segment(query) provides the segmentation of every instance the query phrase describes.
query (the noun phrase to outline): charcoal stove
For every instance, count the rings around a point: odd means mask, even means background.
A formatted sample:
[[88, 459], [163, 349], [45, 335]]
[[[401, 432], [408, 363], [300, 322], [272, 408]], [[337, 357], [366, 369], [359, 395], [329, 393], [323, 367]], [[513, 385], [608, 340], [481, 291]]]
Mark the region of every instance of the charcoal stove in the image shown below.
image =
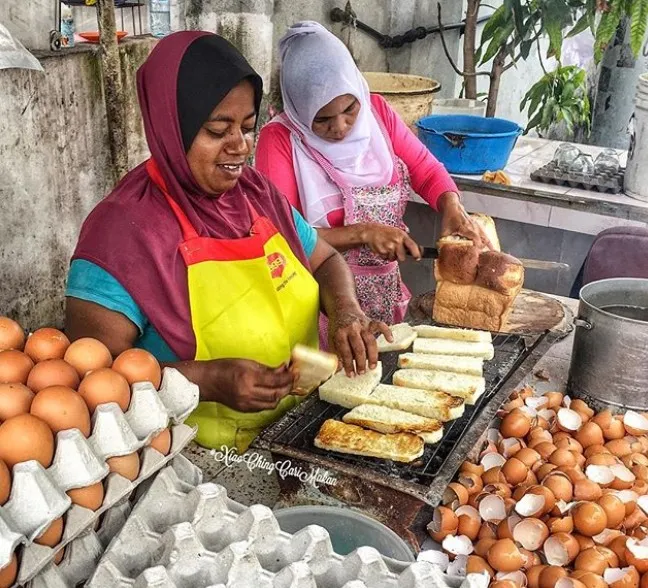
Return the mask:
[[[424, 455], [415, 462], [407, 464], [369, 457], [341, 454], [316, 448], [313, 442], [321, 425], [329, 418], [340, 419], [347, 409], [322, 401], [316, 393], [263, 432], [253, 443], [253, 447], [270, 451], [276, 464], [290, 462], [291, 470], [303, 472], [301, 477], [290, 476], [280, 477], [281, 494], [278, 506], [310, 503], [347, 505], [379, 520], [394, 530], [418, 552], [427, 535], [425, 528], [431, 517], [433, 508], [440, 502], [444, 491], [463, 461], [476, 456], [484, 441], [487, 429], [504, 400], [510, 395], [561, 334], [548, 331], [538, 335], [497, 334], [493, 338], [495, 358], [483, 365], [487, 389], [474, 406], [467, 406], [462, 417], [444, 424], [444, 433], [440, 442], [426, 446]], [[399, 353], [382, 353], [383, 383], [391, 383]], [[322, 478], [323, 471], [336, 482], [314, 485], [307, 480], [308, 476]]]

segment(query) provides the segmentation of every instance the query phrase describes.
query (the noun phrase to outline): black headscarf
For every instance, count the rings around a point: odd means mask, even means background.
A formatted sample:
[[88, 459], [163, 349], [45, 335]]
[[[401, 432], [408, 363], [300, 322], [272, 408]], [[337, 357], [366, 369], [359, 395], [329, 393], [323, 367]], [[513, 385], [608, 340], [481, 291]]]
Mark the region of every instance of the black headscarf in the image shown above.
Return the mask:
[[238, 50], [224, 38], [214, 35], [207, 35], [194, 40], [187, 49], [181, 61], [178, 75], [177, 92], [178, 116], [185, 152], [188, 152], [197, 134], [213, 110], [236, 85], [246, 79], [253, 84], [255, 95], [255, 111], [259, 112], [262, 95], [262, 80]]

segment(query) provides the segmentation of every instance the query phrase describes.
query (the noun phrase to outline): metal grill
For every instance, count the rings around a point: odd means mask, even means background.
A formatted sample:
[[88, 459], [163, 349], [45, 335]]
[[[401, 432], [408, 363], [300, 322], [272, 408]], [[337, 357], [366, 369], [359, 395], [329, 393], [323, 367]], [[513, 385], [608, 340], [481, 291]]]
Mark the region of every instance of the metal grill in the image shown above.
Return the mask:
[[[497, 393], [509, 377], [531, 353], [543, 337], [526, 338], [516, 335], [496, 335], [493, 340], [495, 351], [494, 359], [484, 363], [484, 374], [487, 389], [474, 406], [467, 405], [462, 417], [444, 424], [444, 433], [441, 441], [433, 445], [426, 445], [424, 455], [414, 463], [406, 464], [376, 458], [341, 454], [316, 448], [313, 442], [322, 424], [328, 419], [340, 419], [347, 409], [321, 401], [315, 393], [298, 407], [262, 433], [254, 445], [281, 454], [283, 448], [291, 448], [290, 455], [295, 455], [295, 451], [305, 457], [309, 454], [322, 457], [359, 468], [367, 468], [376, 473], [398, 478], [402, 481], [417, 486], [428, 487], [439, 473], [446, 461], [480, 412]], [[381, 354], [383, 365], [383, 383], [391, 383], [393, 374], [397, 367], [398, 353]]]

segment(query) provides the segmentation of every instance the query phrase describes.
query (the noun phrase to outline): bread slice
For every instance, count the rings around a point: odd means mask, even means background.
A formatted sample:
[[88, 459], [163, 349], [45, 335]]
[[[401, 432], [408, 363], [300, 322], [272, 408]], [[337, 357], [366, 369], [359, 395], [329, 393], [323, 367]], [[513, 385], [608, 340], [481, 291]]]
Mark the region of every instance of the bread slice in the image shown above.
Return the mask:
[[439, 371], [417, 369], [397, 370], [393, 376], [393, 383], [398, 386], [441, 392], [462, 398], [468, 404], [473, 404], [485, 391], [485, 381], [483, 377]]
[[320, 386], [319, 391], [320, 399], [347, 408], [353, 408], [359, 404], [363, 404], [382, 379], [382, 363], [379, 361], [377, 366], [374, 370], [370, 370], [362, 375], [357, 375], [352, 378], [347, 377], [343, 370], [339, 372], [326, 382]]
[[422, 438], [416, 435], [409, 433], [383, 434], [356, 426], [331, 419], [327, 419], [321, 427], [314, 441], [316, 447], [341, 453], [373, 457], [408, 463], [413, 461], [422, 456], [424, 451], [424, 442]]
[[413, 353], [425, 353], [437, 355], [448, 355], [466, 357], [476, 357], [488, 360], [494, 359], [494, 348], [492, 343], [486, 342], [456, 341], [458, 340], [431, 338], [433, 339], [417, 338], [414, 342]]
[[478, 376], [483, 376], [483, 358], [465, 356], [461, 357], [446, 355], [439, 355], [419, 353], [404, 353], [399, 356], [398, 361], [398, 367], [404, 369], [415, 369], [436, 370]]
[[330, 378], [336, 373], [338, 366], [338, 359], [336, 355], [313, 349], [299, 344], [294, 347], [292, 354], [292, 366], [297, 370], [298, 376], [296, 381], [293, 387], [292, 394], [299, 395], [308, 395], [319, 386]]
[[379, 384], [367, 398], [365, 403], [389, 407], [417, 415], [445, 422], [456, 419], [463, 415], [465, 407], [464, 399], [439, 392], [431, 392], [426, 390], [407, 388], [385, 384]]
[[437, 443], [443, 436], [443, 426], [440, 421], [416, 415], [399, 410], [377, 405], [364, 404], [356, 407], [342, 417], [345, 423], [365, 427], [384, 434], [391, 434], [405, 432], [416, 434], [422, 437], [426, 443]]
[[401, 323], [390, 327], [394, 338], [393, 342], [389, 343], [384, 335], [381, 334], [377, 339], [378, 349], [379, 352], [384, 352], [405, 350], [409, 348], [417, 337], [417, 334], [413, 327], [406, 323]]
[[424, 338], [436, 338], [461, 341], [492, 343], [492, 338], [491, 333], [487, 331], [482, 331], [466, 329], [458, 329], [435, 326], [427, 325], [418, 325], [413, 327], [419, 337]]

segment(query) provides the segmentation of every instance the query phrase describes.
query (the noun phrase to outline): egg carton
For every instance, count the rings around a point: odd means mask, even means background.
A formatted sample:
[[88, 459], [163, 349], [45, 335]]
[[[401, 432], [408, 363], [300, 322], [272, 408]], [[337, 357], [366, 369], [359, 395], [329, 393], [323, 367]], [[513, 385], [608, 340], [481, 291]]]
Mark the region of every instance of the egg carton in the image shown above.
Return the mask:
[[[92, 435], [87, 439], [76, 429], [59, 432], [56, 437], [56, 450], [52, 464], [47, 470], [34, 460], [16, 464], [12, 471], [12, 486], [10, 498], [0, 509], [0, 569], [7, 565], [16, 549], [23, 544], [17, 581], [20, 586], [30, 580], [53, 559], [60, 549], [70, 543], [96, 523], [100, 517], [131, 494], [133, 490], [163, 467], [193, 439], [197, 430], [182, 423], [198, 404], [199, 389], [175, 369], [165, 368], [161, 388], [157, 392], [152, 384], [144, 382], [133, 384], [131, 403], [127, 412], [123, 413], [117, 403], [109, 403], [98, 406], [92, 418]], [[102, 481], [104, 488], [104, 499], [100, 509], [93, 511], [72, 503], [65, 491], [93, 485]], [[106, 459], [130, 454], [141, 449], [139, 476], [132, 482], [116, 473], [110, 473]], [[58, 546], [51, 548], [32, 543], [52, 522], [65, 514], [64, 536]], [[148, 445], [153, 437], [171, 424], [171, 451], [166, 457]]]
[[[65, 553], [61, 562], [57, 565], [53, 563], [48, 564], [37, 576], [27, 583], [26, 588], [73, 588], [86, 582], [95, 571], [102, 555], [112, 540], [121, 530], [124, 526], [132, 509], [131, 503], [136, 503], [139, 497], [143, 495], [142, 488], [150, 485], [156, 477], [151, 477], [131, 494], [130, 498], [125, 498], [106, 512], [101, 519], [101, 525], [97, 530], [89, 529], [84, 532], [65, 547]], [[173, 467], [185, 477], [193, 480], [197, 485], [202, 479], [202, 473], [183, 456], [179, 454], [170, 463], [169, 467]]]
[[548, 183], [573, 187], [592, 191], [605, 192], [616, 194], [623, 191], [624, 182], [625, 168], [620, 168], [618, 172], [611, 173], [598, 171], [593, 174], [587, 174], [568, 172], [561, 170], [555, 162], [550, 162], [530, 174], [531, 179], [538, 182]]
[[228, 498], [225, 488], [215, 483], [197, 484], [178, 468], [170, 467], [159, 473], [145, 496], [140, 499], [122, 530], [110, 545], [88, 583], [86, 588], [250, 588], [394, 588], [488, 588], [488, 576], [471, 575], [460, 582], [446, 576], [437, 565], [423, 561], [396, 567], [372, 547], [362, 547], [347, 556], [335, 554], [327, 530], [313, 524], [292, 535], [282, 531], [271, 509], [261, 505], [244, 506]]

